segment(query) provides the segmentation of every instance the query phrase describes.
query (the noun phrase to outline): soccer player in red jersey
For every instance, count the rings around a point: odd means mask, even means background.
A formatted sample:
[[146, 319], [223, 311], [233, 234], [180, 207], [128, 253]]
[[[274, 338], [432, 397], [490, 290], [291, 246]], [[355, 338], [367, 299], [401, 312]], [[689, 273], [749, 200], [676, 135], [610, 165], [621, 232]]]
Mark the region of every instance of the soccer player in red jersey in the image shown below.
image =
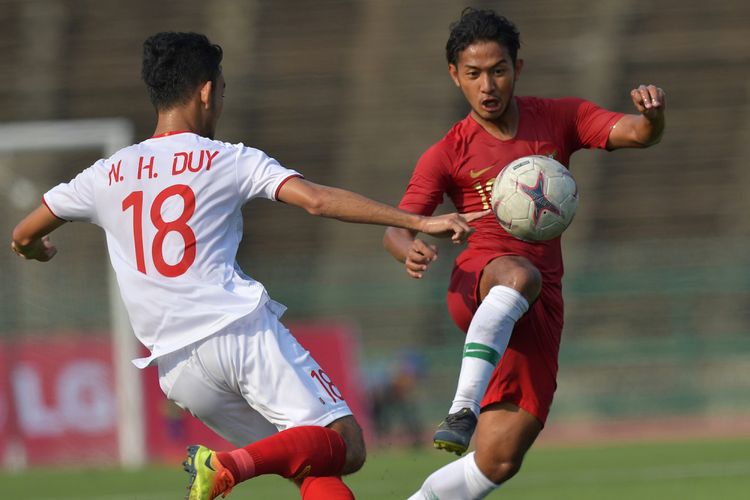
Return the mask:
[[[471, 223], [476, 230], [467, 247], [456, 259], [449, 285], [447, 301], [450, 314], [458, 326], [467, 333], [457, 391], [452, 406], [434, 436], [434, 446], [461, 454], [467, 449], [476, 426], [476, 451], [434, 472], [412, 499], [481, 499], [519, 471], [523, 457], [544, 426], [556, 386], [559, 344], [563, 325], [562, 275], [563, 271], [560, 238], [531, 244], [514, 238], [489, 214]], [[585, 148], [615, 149], [648, 147], [660, 141], [665, 125], [665, 93], [655, 85], [641, 85], [630, 92], [637, 114], [624, 114], [606, 110], [580, 98], [551, 99], [513, 95], [524, 64], [517, 56], [521, 41], [515, 24], [491, 11], [468, 8], [452, 27], [446, 50], [450, 77], [470, 104], [471, 112], [420, 157], [399, 208], [423, 215], [432, 214], [446, 193], [460, 213], [488, 209], [493, 180], [506, 164], [526, 155], [547, 155], [567, 166], [574, 151]], [[422, 241], [412, 231], [388, 227], [383, 246], [404, 265], [409, 276], [420, 279], [437, 256], [437, 248]]]

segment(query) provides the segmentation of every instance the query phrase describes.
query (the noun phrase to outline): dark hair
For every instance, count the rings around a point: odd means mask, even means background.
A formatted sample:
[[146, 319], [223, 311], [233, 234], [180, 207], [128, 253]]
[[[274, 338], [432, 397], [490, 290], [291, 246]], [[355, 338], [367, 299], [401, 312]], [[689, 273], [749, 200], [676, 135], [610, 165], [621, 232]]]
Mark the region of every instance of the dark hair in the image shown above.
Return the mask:
[[195, 33], [161, 32], [150, 36], [144, 43], [141, 75], [148, 89], [151, 101], [157, 109], [168, 109], [176, 105], [186, 103], [194, 90], [207, 81], [215, 82], [221, 71], [221, 63], [223, 52], [220, 46], [211, 43], [205, 35]]
[[451, 32], [446, 47], [446, 56], [449, 63], [456, 66], [459, 54], [470, 45], [478, 41], [494, 41], [507, 49], [514, 64], [520, 47], [520, 35], [514, 23], [490, 10], [479, 10], [469, 7], [462, 11], [460, 20], [454, 23], [450, 27]]

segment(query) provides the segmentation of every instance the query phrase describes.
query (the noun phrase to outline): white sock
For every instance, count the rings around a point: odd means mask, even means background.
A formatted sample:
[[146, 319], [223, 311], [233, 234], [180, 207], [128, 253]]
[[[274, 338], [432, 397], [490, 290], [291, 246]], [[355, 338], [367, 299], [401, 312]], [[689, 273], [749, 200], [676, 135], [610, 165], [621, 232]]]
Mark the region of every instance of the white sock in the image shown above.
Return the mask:
[[481, 499], [500, 486], [494, 483], [483, 474], [477, 466], [472, 452], [461, 458], [446, 465], [429, 476], [418, 491], [408, 499], [410, 500], [468, 500]]
[[529, 308], [528, 301], [516, 290], [506, 286], [498, 285], [491, 288], [473, 316], [466, 336], [460, 374], [457, 389], [449, 413], [455, 413], [468, 406], [478, 416], [481, 402], [493, 371], [506, 349], [515, 324]]

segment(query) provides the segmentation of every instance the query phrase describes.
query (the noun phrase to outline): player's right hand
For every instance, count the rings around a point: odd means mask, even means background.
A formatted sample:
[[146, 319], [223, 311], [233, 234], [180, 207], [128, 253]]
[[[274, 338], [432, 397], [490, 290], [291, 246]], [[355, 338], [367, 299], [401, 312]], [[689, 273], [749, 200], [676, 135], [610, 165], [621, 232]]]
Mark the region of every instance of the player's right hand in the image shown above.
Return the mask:
[[11, 243], [11, 248], [16, 254], [25, 259], [32, 260], [37, 260], [43, 262], [49, 261], [51, 259], [57, 254], [57, 248], [49, 241], [49, 237], [47, 235], [35, 240], [30, 244], [24, 247], [18, 246], [15, 241]]
[[438, 248], [434, 245], [430, 245], [415, 237], [408, 251], [405, 261], [405, 266], [407, 273], [413, 278], [418, 279], [422, 278], [430, 263], [436, 260], [438, 255]]

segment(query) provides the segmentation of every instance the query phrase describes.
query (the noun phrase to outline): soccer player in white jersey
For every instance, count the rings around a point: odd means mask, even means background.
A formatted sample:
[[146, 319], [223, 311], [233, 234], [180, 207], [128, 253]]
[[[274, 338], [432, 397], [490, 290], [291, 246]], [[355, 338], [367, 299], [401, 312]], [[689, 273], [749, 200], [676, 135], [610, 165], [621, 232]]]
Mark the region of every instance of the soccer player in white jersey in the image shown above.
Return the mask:
[[225, 84], [221, 69], [222, 49], [198, 33], [156, 33], [144, 43], [142, 74], [158, 116], [154, 137], [123, 149], [83, 170], [72, 181], [56, 186], [43, 196], [43, 203], [19, 223], [13, 231], [12, 250], [26, 259], [49, 261], [57, 252], [47, 235], [68, 221], [87, 221], [104, 228], [110, 258], [135, 335], [150, 351], [150, 356], [133, 361], [139, 369], [156, 363], [164, 394], [240, 448], [218, 453], [198, 445], [190, 446], [184, 466], [190, 475], [187, 499], [204, 500], [227, 494], [237, 483], [262, 474], [277, 474], [297, 482], [304, 500], [354, 498], [339, 476], [357, 471], [365, 461], [365, 449], [360, 428], [337, 389], [316, 363], [278, 320], [286, 308], [268, 297], [263, 286], [241, 272], [235, 259], [242, 232], [241, 207], [252, 198], [265, 198], [299, 206], [311, 214], [353, 222], [396, 226], [435, 235], [451, 235], [454, 242], [463, 242], [470, 232], [467, 222], [485, 213], [426, 217], [410, 214], [345, 190], [314, 184], [255, 148], [213, 140], [222, 105]]

